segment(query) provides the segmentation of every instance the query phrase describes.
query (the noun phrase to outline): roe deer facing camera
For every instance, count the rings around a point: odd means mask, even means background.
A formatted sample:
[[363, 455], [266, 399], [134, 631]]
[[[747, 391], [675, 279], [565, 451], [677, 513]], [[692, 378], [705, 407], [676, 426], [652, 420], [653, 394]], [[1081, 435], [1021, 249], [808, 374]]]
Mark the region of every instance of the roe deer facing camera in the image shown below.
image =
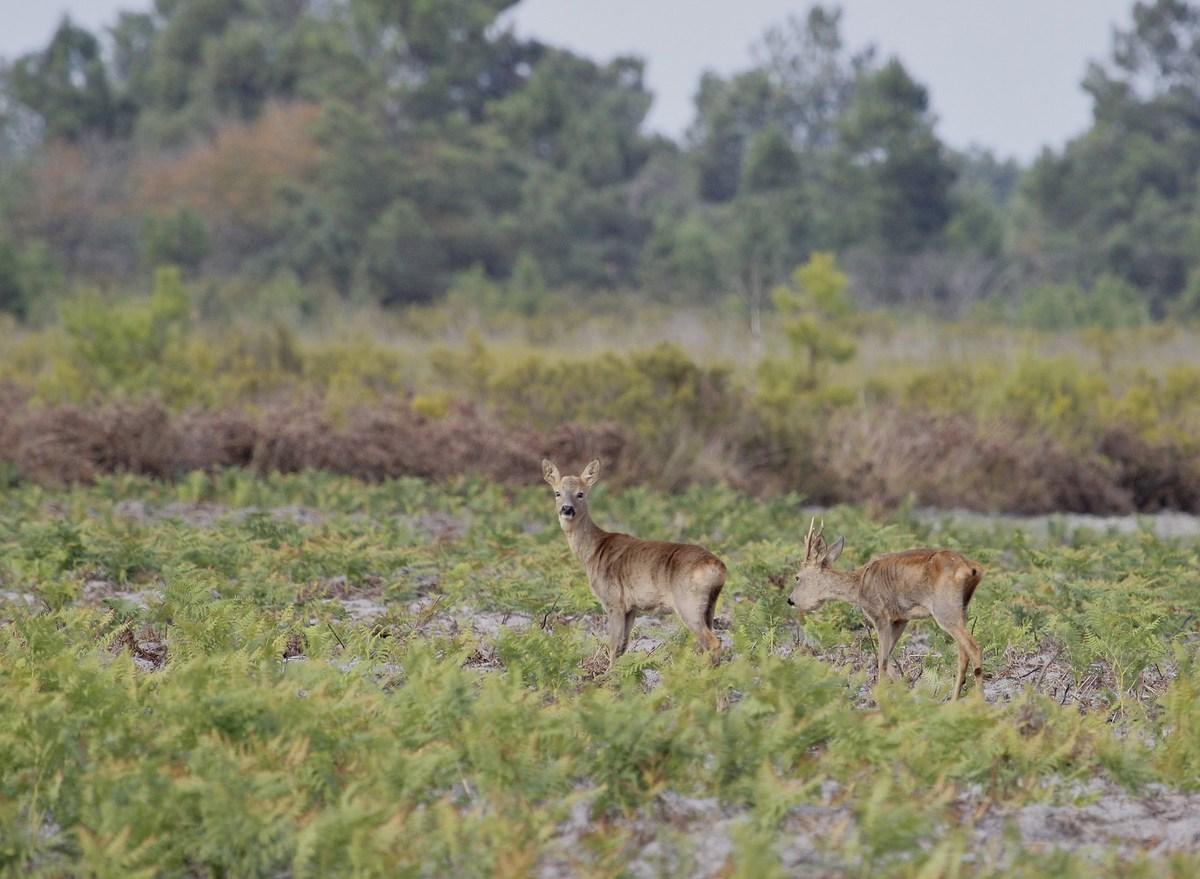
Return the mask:
[[627, 647], [637, 611], [661, 609], [674, 610], [704, 648], [715, 656], [721, 645], [712, 628], [715, 606], [726, 577], [726, 567], [716, 556], [697, 545], [641, 540], [626, 534], [607, 532], [593, 522], [587, 510], [587, 492], [599, 477], [600, 461], [594, 459], [579, 476], [561, 476], [555, 464], [543, 459], [543, 476], [553, 489], [558, 520], [573, 553], [584, 566], [590, 587], [606, 613], [610, 668]]
[[955, 552], [947, 550], [918, 549], [879, 556], [854, 571], [836, 571], [830, 566], [839, 557], [844, 546], [844, 537], [828, 547], [814, 517], [806, 539], [805, 559], [795, 577], [795, 587], [787, 602], [803, 615], [830, 600], [847, 601], [860, 607], [876, 629], [879, 643], [878, 670], [880, 681], [890, 670], [889, 656], [909, 621], [931, 617], [956, 642], [958, 650], [958, 669], [952, 700], [958, 699], [964, 684], [966, 668], [971, 664], [978, 693], [983, 696], [982, 683], [981, 650], [966, 628], [966, 609], [982, 576], [980, 566]]

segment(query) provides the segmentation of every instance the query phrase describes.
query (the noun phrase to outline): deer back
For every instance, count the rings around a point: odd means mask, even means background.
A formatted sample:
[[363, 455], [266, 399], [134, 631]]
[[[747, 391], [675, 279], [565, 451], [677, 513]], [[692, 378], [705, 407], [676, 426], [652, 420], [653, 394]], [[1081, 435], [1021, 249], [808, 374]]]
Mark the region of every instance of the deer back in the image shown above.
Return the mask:
[[929, 608], [937, 599], [962, 601], [964, 608], [981, 576], [979, 566], [954, 551], [933, 549], [915, 549], [880, 556], [867, 563], [859, 572], [861, 600], [864, 606], [878, 611], [892, 619], [905, 619], [915, 608]]

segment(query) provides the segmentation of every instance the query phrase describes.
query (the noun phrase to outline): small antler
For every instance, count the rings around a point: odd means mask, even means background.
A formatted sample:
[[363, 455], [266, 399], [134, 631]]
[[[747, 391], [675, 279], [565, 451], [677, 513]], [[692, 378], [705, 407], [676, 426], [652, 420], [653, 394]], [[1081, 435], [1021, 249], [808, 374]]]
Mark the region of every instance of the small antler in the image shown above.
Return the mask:
[[814, 530], [816, 525], [815, 515], [810, 522], [810, 527], [806, 536], [805, 549], [805, 560], [811, 559], [812, 554]]
[[824, 528], [824, 523], [822, 518], [812, 539], [812, 547], [813, 557], [817, 558], [824, 555], [827, 549], [827, 543], [823, 536]]

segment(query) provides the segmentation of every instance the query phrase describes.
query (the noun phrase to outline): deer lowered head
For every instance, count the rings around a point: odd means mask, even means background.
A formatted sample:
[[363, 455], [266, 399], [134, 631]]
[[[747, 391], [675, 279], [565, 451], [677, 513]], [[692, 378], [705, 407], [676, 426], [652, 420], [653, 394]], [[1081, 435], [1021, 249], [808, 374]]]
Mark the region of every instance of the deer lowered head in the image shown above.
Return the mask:
[[794, 588], [786, 602], [802, 614], [811, 612], [830, 600], [848, 598], [846, 575], [834, 571], [831, 566], [840, 556], [844, 547], [844, 537], [839, 537], [832, 546], [828, 546], [823, 536], [823, 523], [818, 529], [815, 517], [811, 521], [805, 544], [805, 558], [794, 578]]

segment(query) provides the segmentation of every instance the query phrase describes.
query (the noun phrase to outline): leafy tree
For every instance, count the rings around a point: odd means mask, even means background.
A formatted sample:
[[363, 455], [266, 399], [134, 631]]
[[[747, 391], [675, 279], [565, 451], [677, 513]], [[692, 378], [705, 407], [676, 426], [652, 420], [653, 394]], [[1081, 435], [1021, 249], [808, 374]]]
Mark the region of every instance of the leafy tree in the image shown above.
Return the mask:
[[151, 13], [135, 13], [126, 11], [118, 14], [117, 23], [110, 28], [113, 56], [110, 71], [110, 77], [114, 87], [122, 91], [136, 107], [144, 103], [151, 89], [150, 72], [154, 42], [157, 35], [156, 19]]
[[777, 194], [763, 194], [739, 198], [731, 208], [730, 222], [733, 232], [731, 237], [732, 255], [728, 260], [735, 287], [739, 290], [749, 310], [751, 332], [756, 338], [762, 334], [762, 314], [767, 291], [782, 280], [792, 251], [789, 233], [789, 217], [798, 215], [789, 210], [787, 199]]
[[1139, 326], [1149, 319], [1146, 305], [1135, 289], [1122, 279], [1112, 275], [1102, 275], [1088, 290], [1076, 284], [1047, 284], [1026, 291], [1021, 301], [1018, 314], [1020, 322], [1036, 328], [1047, 330], [1065, 330], [1083, 327], [1095, 327], [1110, 329]]
[[655, 289], [689, 299], [706, 298], [719, 291], [723, 283], [722, 242], [710, 219], [698, 211], [692, 211], [681, 217], [674, 214], [664, 213], [657, 217], [653, 231], [643, 251], [641, 280]]
[[1027, 175], [1023, 189], [1034, 208], [1043, 236], [1052, 242], [1058, 256], [1059, 272], [1088, 282], [1102, 273], [1114, 274], [1147, 293], [1153, 314], [1162, 315], [1182, 292], [1197, 264], [1193, 240], [1200, 174], [1200, 119], [1195, 112], [1200, 86], [1200, 8], [1183, 0], [1157, 0], [1135, 4], [1131, 28], [1117, 32], [1108, 64], [1092, 64], [1083, 85], [1093, 101], [1093, 126], [1059, 153], [1045, 152]]
[[1021, 170], [1014, 160], [1000, 161], [990, 151], [974, 148], [964, 153], [955, 154], [951, 158], [956, 177], [952, 193], [952, 213], [945, 230], [947, 244], [952, 251], [975, 253], [994, 260], [1005, 259], [1005, 227]]
[[524, 88], [492, 106], [490, 112], [510, 141], [529, 156], [576, 175], [595, 189], [622, 182], [634, 176], [649, 156], [648, 144], [639, 130], [652, 101], [644, 86], [642, 61], [622, 57], [602, 66], [564, 51], [549, 51], [535, 66]]
[[505, 304], [519, 313], [529, 316], [537, 312], [539, 306], [544, 300], [548, 292], [544, 277], [536, 259], [528, 251], [523, 251], [517, 258], [514, 264], [512, 275], [508, 282], [504, 295]]
[[113, 94], [98, 40], [88, 31], [73, 24], [68, 17], [64, 17], [45, 50], [29, 54], [17, 60], [7, 75], [8, 86], [14, 97], [42, 117], [49, 137], [77, 141], [91, 134], [107, 137], [122, 133], [127, 129], [128, 119]]
[[709, 201], [720, 202], [733, 198], [738, 192], [746, 147], [753, 135], [768, 125], [773, 116], [776, 97], [766, 73], [760, 70], [753, 70], [726, 81], [709, 72], [702, 77], [696, 100], [696, 118], [688, 135], [697, 169], [701, 197]]
[[243, 119], [252, 119], [257, 115], [272, 92], [286, 92], [282, 89], [276, 90], [275, 73], [269, 59], [269, 36], [261, 25], [247, 24], [227, 29], [203, 48], [203, 75], [210, 91], [209, 97], [217, 113]]
[[745, 168], [742, 174], [747, 191], [754, 193], [785, 189], [796, 186], [800, 181], [800, 159], [786, 135], [777, 126], [769, 126], [754, 137], [749, 146], [745, 160]]
[[766, 74], [776, 94], [778, 118], [774, 121], [781, 125], [791, 140], [803, 149], [831, 148], [836, 144], [839, 120], [853, 97], [858, 78], [873, 66], [875, 53], [872, 47], [848, 55], [841, 33], [841, 9], [814, 4], [805, 17], [791, 16], [783, 24], [769, 29], [755, 52], [760, 67]]
[[174, 212], [163, 216], [151, 216], [146, 219], [142, 234], [142, 245], [147, 263], [153, 267], [171, 265], [188, 270], [196, 270], [210, 251], [210, 237], [203, 219], [196, 211], [182, 206]]
[[58, 269], [53, 263], [49, 251], [43, 243], [37, 241], [21, 244], [0, 230], [0, 312], [6, 312], [22, 319], [32, 317], [38, 304], [47, 298], [52, 288], [60, 282]]
[[848, 110], [840, 121], [837, 167], [838, 182], [850, 202], [842, 220], [850, 224], [842, 231], [843, 241], [852, 242], [861, 228], [873, 242], [893, 253], [912, 253], [938, 239], [952, 215], [951, 189], [956, 175], [947, 153], [934, 132], [926, 89], [913, 80], [898, 60], [892, 60], [879, 70], [862, 76]]
[[445, 288], [446, 257], [439, 240], [413, 203], [402, 198], [390, 205], [369, 229], [362, 256], [364, 279], [372, 296], [385, 304], [429, 299]]
[[435, 121], [460, 114], [473, 123], [483, 121], [488, 104], [522, 87], [525, 72], [535, 64], [543, 50], [539, 44], [521, 41], [508, 29], [496, 28], [496, 18], [518, 0], [349, 0], [350, 27], [354, 43], [365, 46], [374, 67], [383, 73], [383, 81], [398, 93], [408, 114], [423, 121]]

